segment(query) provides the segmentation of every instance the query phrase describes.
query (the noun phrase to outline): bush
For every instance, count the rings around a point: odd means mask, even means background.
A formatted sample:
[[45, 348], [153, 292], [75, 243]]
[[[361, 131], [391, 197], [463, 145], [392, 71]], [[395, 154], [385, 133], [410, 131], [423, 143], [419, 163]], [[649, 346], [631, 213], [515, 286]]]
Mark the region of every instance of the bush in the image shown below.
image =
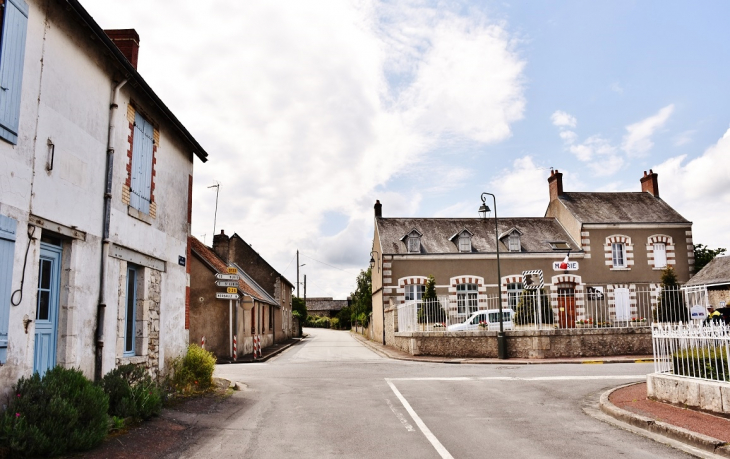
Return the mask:
[[[550, 305], [549, 296], [541, 290], [523, 290], [516, 308], [514, 320], [516, 325], [525, 325], [536, 324], [540, 317], [543, 324], [554, 324], [554, 316], [552, 307]], [[537, 295], [541, 295], [540, 304], [541, 314], [538, 316], [538, 302]]]
[[22, 456], [54, 456], [73, 451], [87, 450], [99, 444], [105, 437], [109, 428], [109, 419], [107, 415], [109, 400], [102, 388], [94, 384], [84, 376], [80, 370], [56, 367], [46, 372], [42, 379], [37, 372], [29, 378], [21, 378], [14, 387], [7, 408], [0, 418], [0, 443], [13, 453]]
[[333, 318], [331, 319], [330, 320], [330, 328], [335, 329], [339, 329], [339, 319], [337, 318]]
[[684, 376], [723, 381], [730, 381], [730, 370], [728, 367], [728, 361], [724, 353], [724, 348], [697, 348], [690, 350], [682, 350], [672, 355], [673, 370], [674, 374]]
[[661, 276], [662, 288], [658, 302], [656, 318], [659, 322], [681, 322], [686, 323], [690, 321], [689, 311], [684, 302], [684, 295], [677, 282], [676, 274], [671, 266], [667, 266], [663, 271]]
[[309, 327], [320, 328], [331, 328], [331, 320], [337, 320], [335, 319], [331, 319], [327, 317], [315, 316], [308, 316], [305, 324]]
[[338, 312], [337, 317], [339, 323], [342, 329], [351, 329], [351, 320], [352, 310], [348, 305]]
[[143, 367], [129, 364], [118, 367], [105, 375], [100, 384], [104, 391], [109, 396], [109, 415], [121, 418], [132, 418], [136, 420], [144, 420], [159, 414], [162, 404], [162, 395], [160, 389]]
[[206, 391], [211, 388], [213, 383], [212, 376], [215, 366], [216, 358], [212, 353], [203, 349], [196, 344], [190, 344], [185, 355], [174, 359], [171, 363], [171, 369], [172, 373], [168, 379], [168, 383], [172, 391], [176, 393], [187, 394], [202, 392]]

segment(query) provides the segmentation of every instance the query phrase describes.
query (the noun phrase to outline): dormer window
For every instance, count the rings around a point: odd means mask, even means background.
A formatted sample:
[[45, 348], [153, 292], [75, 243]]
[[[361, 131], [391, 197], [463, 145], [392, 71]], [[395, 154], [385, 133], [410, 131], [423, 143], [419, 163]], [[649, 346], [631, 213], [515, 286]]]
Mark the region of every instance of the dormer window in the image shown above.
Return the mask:
[[505, 244], [510, 252], [521, 252], [522, 249], [521, 244], [521, 237], [522, 233], [519, 229], [515, 228], [511, 228], [511, 229], [499, 235], [499, 239]]
[[421, 253], [421, 239], [422, 235], [419, 231], [414, 228], [400, 239], [405, 243], [407, 252], [410, 253]]
[[471, 239], [473, 235], [469, 230], [465, 228], [461, 231], [451, 236], [449, 239], [451, 241], [457, 246], [459, 252], [465, 252], [467, 253], [472, 252], [472, 248]]

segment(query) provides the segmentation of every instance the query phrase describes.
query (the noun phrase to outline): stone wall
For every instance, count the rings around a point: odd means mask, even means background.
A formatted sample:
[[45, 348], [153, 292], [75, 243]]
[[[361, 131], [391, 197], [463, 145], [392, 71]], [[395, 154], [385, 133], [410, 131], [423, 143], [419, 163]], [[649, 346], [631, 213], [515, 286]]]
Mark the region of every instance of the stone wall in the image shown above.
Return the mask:
[[385, 335], [386, 345], [390, 345], [392, 346], [395, 342], [395, 314], [396, 308], [392, 307], [387, 307], [384, 312], [385, 316]]
[[[645, 355], [652, 354], [651, 330], [647, 328], [618, 328], [614, 329], [585, 329], [516, 331], [504, 332], [507, 339], [507, 351], [509, 358], [531, 358], [600, 357], [626, 355]], [[387, 342], [391, 346], [414, 355], [423, 355], [462, 358], [497, 358], [497, 331], [476, 331], [472, 332], [394, 332], [393, 342]]]
[[651, 398], [677, 405], [684, 405], [720, 414], [730, 414], [730, 383], [704, 380], [655, 373], [647, 375], [647, 396]]

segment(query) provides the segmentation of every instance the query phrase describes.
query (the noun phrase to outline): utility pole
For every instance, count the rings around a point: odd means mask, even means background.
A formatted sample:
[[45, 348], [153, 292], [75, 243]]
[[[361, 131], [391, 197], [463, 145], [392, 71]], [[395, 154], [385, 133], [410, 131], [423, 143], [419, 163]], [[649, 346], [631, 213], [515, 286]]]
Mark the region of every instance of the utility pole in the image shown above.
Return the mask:
[[304, 303], [306, 309], [306, 273], [304, 276]]
[[216, 199], [214, 217], [214, 228], [213, 235], [215, 235], [216, 224], [217, 214], [218, 199], [220, 183], [216, 183], [216, 185], [213, 185], [206, 188], [216, 188]]
[[299, 267], [300, 269], [299, 260], [299, 251], [297, 250], [296, 254], [297, 274], [297, 298], [299, 298]]

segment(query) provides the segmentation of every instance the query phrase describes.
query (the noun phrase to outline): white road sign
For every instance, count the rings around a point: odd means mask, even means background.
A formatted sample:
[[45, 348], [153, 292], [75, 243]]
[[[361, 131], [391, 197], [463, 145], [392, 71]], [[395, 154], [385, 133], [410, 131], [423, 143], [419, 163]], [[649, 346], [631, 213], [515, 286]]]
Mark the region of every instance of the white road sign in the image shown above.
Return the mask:
[[225, 280], [236, 280], [238, 279], [238, 275], [236, 274], [217, 274], [215, 275], [216, 279]]
[[234, 293], [233, 294], [229, 293], [216, 293], [216, 298], [219, 299], [234, 299], [234, 300], [239, 298], [239, 295]]
[[216, 286], [223, 287], [237, 287], [238, 285], [238, 281], [223, 280], [219, 280], [215, 282]]

